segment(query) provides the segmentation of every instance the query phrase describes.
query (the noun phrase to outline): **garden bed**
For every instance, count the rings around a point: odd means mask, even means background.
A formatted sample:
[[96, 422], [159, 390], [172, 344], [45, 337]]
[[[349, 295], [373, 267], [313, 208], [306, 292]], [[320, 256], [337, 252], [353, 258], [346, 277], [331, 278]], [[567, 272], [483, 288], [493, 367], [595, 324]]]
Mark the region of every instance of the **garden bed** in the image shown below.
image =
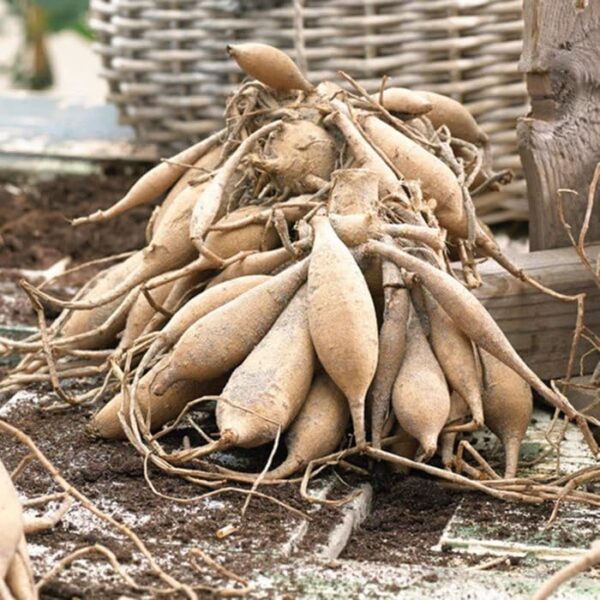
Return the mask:
[[[348, 593], [356, 593], [360, 582], [373, 590], [373, 597], [389, 597], [404, 588], [394, 569], [408, 578], [409, 587], [442, 589], [463, 576], [464, 568], [477, 568], [499, 555], [482, 551], [456, 552], [452, 545], [438, 546], [449, 524], [458, 513], [462, 535], [495, 535], [521, 545], [547, 537], [547, 543], [582, 550], [589, 540], [569, 536], [567, 528], [596, 527], [597, 513], [575, 523], [560, 516], [553, 530], [543, 533], [553, 506], [525, 507], [495, 500], [480, 494], [453, 490], [436, 481], [417, 475], [404, 476], [381, 470], [368, 479], [340, 470], [326, 473], [311, 485], [314, 493], [325, 486], [329, 498], [341, 497], [360, 484], [371, 483], [375, 492], [368, 517], [353, 534], [338, 560], [319, 560], [320, 553], [342, 518], [344, 510], [325, 506], [318, 509], [302, 500], [296, 484], [262, 487], [261, 491], [310, 515], [309, 527], [302, 527], [303, 519], [266, 499], [254, 498], [242, 519], [244, 496], [227, 492], [186, 504], [154, 495], [143, 476], [143, 460], [128, 443], [92, 440], [84, 429], [95, 407], [71, 409], [63, 412], [48, 412], [41, 409], [53, 396], [47, 387], [34, 387], [5, 400], [0, 416], [29, 434], [70, 483], [88, 496], [98, 507], [135, 530], [164, 568], [184, 582], [232, 586], [206, 564], [197, 573], [188, 565], [189, 551], [198, 548], [254, 585], [253, 597], [322, 597], [341, 584]], [[108, 546], [129, 573], [141, 584], [156, 584], [146, 562], [128, 540], [96, 518], [77, 503], [52, 531], [28, 537], [36, 577], [45, 573], [54, 562], [75, 549], [97, 543]], [[127, 589], [104, 561], [81, 559], [45, 588], [41, 598], [119, 598]], [[509, 553], [491, 569], [500, 579], [494, 584], [489, 575], [473, 571], [467, 587], [508, 585], [513, 598], [527, 597], [525, 590], [534, 589], [539, 581], [556, 569], [556, 564], [529, 555], [512, 557]], [[208, 491], [151, 468], [149, 478], [160, 493], [177, 499], [190, 498]], [[56, 486], [39, 466], [31, 464], [20, 477], [17, 488], [26, 499], [57, 491]], [[563, 598], [594, 598], [600, 587], [600, 573], [593, 571], [577, 582], [576, 590], [565, 588]], [[0, 455], [11, 470], [26, 453], [12, 438], [0, 436]], [[261, 468], [269, 450], [256, 451], [247, 468]], [[229, 536], [219, 540], [216, 532], [229, 525], [238, 528]], [[335, 574], [349, 570], [343, 583]], [[178, 437], [192, 432], [185, 430], [177, 432]], [[455, 589], [448, 598], [459, 598]]]

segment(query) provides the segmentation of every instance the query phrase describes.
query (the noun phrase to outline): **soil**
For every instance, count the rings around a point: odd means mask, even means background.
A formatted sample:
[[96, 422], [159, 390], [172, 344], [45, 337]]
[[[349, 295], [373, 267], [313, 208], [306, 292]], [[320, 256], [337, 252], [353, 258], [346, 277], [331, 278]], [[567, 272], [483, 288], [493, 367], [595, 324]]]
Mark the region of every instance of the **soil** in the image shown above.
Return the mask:
[[[95, 440], [86, 435], [85, 426], [94, 411], [90, 408], [81, 408], [60, 412], [44, 412], [32, 399], [36, 395], [23, 391], [20, 402], [9, 404], [0, 414], [23, 431], [30, 435], [67, 480], [101, 508], [132, 527], [169, 572], [185, 581], [192, 582], [216, 574], [204, 565], [198, 577], [186, 561], [187, 550], [198, 546], [215, 558], [220, 557], [222, 564], [243, 576], [264, 565], [265, 558], [288, 539], [290, 530], [302, 520], [272, 502], [256, 499], [249, 504], [245, 520], [240, 517], [245, 496], [237, 493], [220, 493], [214, 497], [183, 504], [153, 494], [144, 478], [143, 461], [129, 443]], [[97, 543], [103, 544], [113, 551], [121, 562], [132, 569], [137, 580], [146, 585], [157, 583], [129, 541], [76, 505], [51, 532], [28, 536], [28, 542], [33, 549], [36, 574], [40, 575], [51, 565], [54, 554], [63, 555], [75, 548]], [[67, 572], [66, 583], [54, 583], [45, 588], [42, 598], [117, 598], [122, 594], [123, 586], [103, 572], [103, 577], [74, 578]], [[208, 491], [152, 468], [148, 475], [159, 493], [178, 498], [191, 498]], [[59, 490], [38, 463], [29, 465], [18, 481], [19, 492], [30, 498]], [[296, 485], [260, 488], [270, 495], [304, 512], [309, 508], [300, 497]], [[27, 452], [7, 435], [0, 435], [0, 456], [10, 471]], [[230, 524], [240, 529], [220, 542], [215, 536], [218, 529]], [[337, 512], [337, 509], [322, 508], [318, 513]], [[51, 550], [35, 553], [49, 542]]]
[[[187, 582], [212, 581], [213, 585], [227, 583], [203, 563], [198, 574], [190, 567], [187, 556], [190, 549], [198, 547], [239, 575], [253, 580], [269, 572], [292, 571], [296, 560], [312, 559], [340, 518], [340, 509], [324, 506], [317, 510], [301, 498], [298, 484], [262, 487], [261, 491], [312, 515], [306, 536], [292, 557], [281, 555], [281, 549], [302, 520], [269, 500], [253, 499], [244, 518], [240, 517], [245, 496], [227, 492], [185, 504], [153, 494], [144, 478], [142, 459], [128, 442], [110, 442], [90, 438], [84, 429], [95, 409], [86, 407], [50, 412], [41, 409], [39, 398], [47, 402], [53, 398], [47, 387], [41, 386], [20, 393], [0, 410], [0, 416], [30, 435], [65, 478], [99, 507], [136, 531], [169, 573]], [[443, 564], [447, 558], [431, 550], [462, 496], [424, 477], [388, 474], [371, 480], [375, 487], [373, 512], [354, 535], [341, 558], [392, 564], [411, 563], [423, 565]], [[56, 527], [48, 532], [29, 536], [28, 540], [37, 577], [41, 576], [61, 557], [78, 548], [97, 543], [107, 546], [138, 582], [144, 585], [158, 585], [146, 563], [130, 542], [76, 504]], [[104, 562], [95, 557], [91, 560], [80, 560], [43, 589], [42, 598], [119, 598], [125, 589]], [[37, 463], [31, 463], [17, 481], [19, 491], [26, 499], [58, 491], [58, 487]], [[208, 491], [150, 467], [149, 477], [158, 492], [173, 498], [191, 498]], [[339, 478], [327, 478], [332, 484], [327, 497], [340, 498], [368, 479], [340, 470]], [[27, 452], [8, 435], [0, 435], [0, 456], [10, 471]], [[263, 448], [253, 452], [254, 463], [246, 465], [249, 470], [259, 469], [269, 451]], [[232, 535], [221, 540], [217, 539], [216, 531], [227, 525], [239, 527]], [[167, 447], [192, 434], [192, 430], [182, 430], [165, 443]], [[479, 559], [456, 558], [459, 564], [476, 563]], [[320, 488], [323, 480], [317, 480], [311, 485], [312, 492]], [[85, 389], [78, 385], [70, 388], [71, 393]]]
[[[120, 168], [106, 167], [102, 174], [80, 176], [76, 175], [65, 175], [42, 179], [0, 172], [0, 309], [3, 319], [0, 324], [32, 324], [36, 321], [27, 299], [17, 284], [23, 276], [17, 269], [46, 269], [65, 257], [71, 257], [70, 268], [82, 263], [142, 247], [145, 241], [145, 227], [153, 206], [138, 207], [107, 223], [72, 227], [68, 220], [109, 206], [119, 199], [141, 174], [139, 168]], [[102, 267], [91, 267], [60, 281], [59, 285], [48, 288], [51, 293], [72, 294]], [[54, 314], [50, 311], [47, 316], [52, 319]]]
[[129, 172], [107, 168], [102, 175], [65, 175], [46, 180], [27, 180], [20, 176], [0, 174], [0, 268], [46, 268], [66, 256], [70, 256], [75, 264], [141, 247], [144, 242], [144, 228], [153, 207], [138, 207], [107, 223], [72, 227], [67, 219], [88, 214], [111, 205], [121, 197], [140, 175], [139, 171]]
[[[303, 520], [267, 499], [252, 499], [244, 519], [241, 515], [245, 495], [225, 491], [210, 498], [191, 499], [208, 491], [150, 467], [149, 478], [161, 497], [151, 491], [144, 477], [143, 461], [129, 443], [94, 440], [84, 430], [96, 407], [85, 407], [49, 412], [40, 405], [53, 399], [48, 387], [38, 386], [18, 394], [0, 408], [0, 417], [28, 433], [70, 484], [86, 495], [96, 506], [133, 529], [168, 572], [184, 582], [226, 586], [234, 585], [201, 561], [197, 572], [190, 566], [189, 551], [197, 547], [240, 576], [260, 584], [260, 597], [280, 597], [283, 592], [302, 598], [303, 578], [295, 575], [318, 563], [314, 557], [340, 519], [340, 509], [325, 506], [317, 509], [301, 499], [298, 484], [260, 487], [261, 491], [312, 516], [305, 538], [291, 555], [283, 553], [284, 545]], [[547, 519], [551, 506], [531, 507], [516, 515], [514, 506], [476, 494], [454, 491], [425, 476], [393, 474], [377, 468], [370, 478], [340, 470], [336, 477], [326, 476], [311, 483], [312, 493], [329, 481], [328, 498], [341, 498], [353, 488], [370, 480], [374, 490], [372, 512], [352, 536], [339, 560], [322, 566], [333, 569], [349, 560], [374, 565], [370, 581], [378, 586], [378, 565], [390, 567], [412, 564], [423, 568], [421, 579], [427, 583], [438, 577], [433, 568], [440, 566], [464, 567], [480, 564], [491, 558], [485, 555], [472, 556], [432, 550], [461, 501], [462, 517], [482, 527], [505, 524], [538, 530]], [[76, 503], [58, 525], [48, 532], [27, 536], [36, 578], [44, 575], [59, 559], [78, 548], [100, 543], [109, 548], [139, 584], [156, 586], [160, 584], [131, 542]], [[96, 598], [145, 597], [142, 593], [127, 589], [102, 558], [80, 559], [43, 588], [41, 599], [72, 598], [92, 599]], [[40, 465], [31, 462], [16, 482], [23, 498], [32, 498], [60, 490]], [[14, 468], [27, 451], [7, 435], [0, 435], [0, 456], [9, 470]], [[245, 466], [249, 471], [262, 467], [270, 449], [256, 449]], [[193, 438], [193, 429], [180, 429], [164, 442], [167, 448], [182, 441], [184, 434]], [[218, 540], [216, 532], [229, 524], [237, 528], [232, 535]], [[495, 567], [507, 571], [520, 568], [518, 558]], [[74, 392], [86, 389], [77, 383], [68, 390]], [[54, 510], [59, 503], [52, 503], [47, 509]], [[174, 499], [189, 499], [185, 505]], [[36, 509], [36, 516], [46, 509]]]
[[[431, 549], [438, 541], [448, 521], [454, 512], [464, 493], [445, 489], [437, 482], [418, 476], [386, 475], [382, 472], [376, 480], [375, 495], [372, 511], [360, 528], [353, 536], [341, 557], [345, 558], [386, 562], [386, 564], [400, 564], [404, 563], [427, 564], [439, 561]], [[441, 561], [447, 560], [442, 556]]]

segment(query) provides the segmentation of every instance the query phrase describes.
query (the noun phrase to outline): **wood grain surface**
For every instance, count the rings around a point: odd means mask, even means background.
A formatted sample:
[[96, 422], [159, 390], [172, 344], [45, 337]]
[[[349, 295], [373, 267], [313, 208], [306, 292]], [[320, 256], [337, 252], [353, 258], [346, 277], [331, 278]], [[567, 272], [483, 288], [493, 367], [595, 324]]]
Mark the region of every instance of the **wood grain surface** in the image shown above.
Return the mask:
[[[540, 292], [509, 275], [495, 263], [489, 261], [480, 266], [480, 270], [484, 283], [475, 293], [497, 322], [517, 351], [531, 368], [543, 379], [556, 378], [565, 376], [576, 316], [576, 304], [557, 300]], [[585, 316], [586, 325], [593, 331], [600, 332], [600, 291], [572, 248], [551, 249], [510, 257], [527, 273], [553, 289], [568, 294], [587, 292]], [[583, 363], [583, 374], [590, 374], [598, 360], [598, 353], [591, 353]], [[588, 254], [593, 264], [600, 256], [600, 243], [588, 247]], [[582, 341], [579, 346], [578, 357], [591, 348], [588, 342]]]
[[[581, 225], [586, 206], [588, 190], [596, 164], [600, 161], [600, 0], [590, 0], [584, 9], [578, 8], [578, 3], [571, 0], [525, 0], [523, 5], [525, 25], [523, 51], [519, 67], [526, 75], [532, 109], [528, 117], [520, 119], [517, 128], [520, 152], [527, 182], [530, 208], [530, 241], [532, 250], [569, 246], [568, 239], [559, 218], [557, 194], [560, 188], [569, 188], [577, 193], [564, 194], [565, 217], [577, 233]], [[591, 242], [600, 240], [600, 191], [597, 189], [595, 207], [588, 238]]]

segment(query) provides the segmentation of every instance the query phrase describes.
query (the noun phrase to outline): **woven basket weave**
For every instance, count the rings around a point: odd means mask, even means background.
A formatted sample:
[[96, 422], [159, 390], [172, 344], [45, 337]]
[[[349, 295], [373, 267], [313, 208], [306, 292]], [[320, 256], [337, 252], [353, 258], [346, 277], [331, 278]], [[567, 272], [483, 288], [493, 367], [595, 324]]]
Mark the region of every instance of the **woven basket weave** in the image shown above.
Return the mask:
[[491, 137], [495, 169], [512, 168], [516, 175], [515, 181], [501, 191], [477, 197], [479, 213], [489, 222], [528, 218], [524, 184], [516, 146], [515, 119], [527, 112], [526, 89], [517, 68], [522, 42], [521, 0], [261, 0], [91, 0], [92, 23], [110, 91], [109, 99], [119, 106], [122, 121], [133, 126], [140, 141], [158, 143], [166, 151], [168, 146], [180, 146], [220, 127], [225, 98], [244, 76], [225, 52], [226, 44], [238, 40], [262, 41], [285, 50], [307, 68], [309, 80], [335, 79], [340, 68], [359, 80], [370, 91], [376, 91], [383, 75], [390, 75], [390, 84], [449, 94], [466, 105]]

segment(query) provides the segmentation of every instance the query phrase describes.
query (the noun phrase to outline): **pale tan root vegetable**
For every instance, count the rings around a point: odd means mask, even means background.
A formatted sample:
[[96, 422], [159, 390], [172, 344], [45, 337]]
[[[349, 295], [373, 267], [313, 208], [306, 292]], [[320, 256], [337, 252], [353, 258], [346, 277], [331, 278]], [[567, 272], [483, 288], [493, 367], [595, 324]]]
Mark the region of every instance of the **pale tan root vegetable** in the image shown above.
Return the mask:
[[244, 140], [227, 160], [215, 176], [201, 192], [194, 203], [189, 226], [189, 237], [200, 252], [204, 244], [207, 231], [217, 218], [224, 214], [226, 208], [228, 195], [236, 180], [236, 174], [242, 160], [258, 140], [282, 126], [282, 121], [274, 121], [262, 127]]
[[23, 528], [22, 509], [15, 489], [9, 474], [0, 460], [0, 531], [2, 532], [0, 538], [0, 581], [4, 580], [14, 556], [19, 542], [23, 533]]
[[382, 262], [379, 256], [362, 253], [359, 248], [352, 248], [353, 255], [363, 274], [373, 301], [377, 310], [377, 314], [383, 316], [384, 304], [383, 281]]
[[425, 139], [429, 139], [435, 134], [435, 130], [429, 121], [428, 122], [425, 115], [422, 116], [426, 118], [420, 117], [415, 117], [409, 120], [405, 121], [405, 125], [409, 127], [412, 130], [422, 135]]
[[[199, 271], [189, 274], [174, 281], [172, 288], [162, 304], [162, 306], [167, 313], [173, 314], [178, 310], [188, 294], [192, 293], [194, 287], [210, 277], [210, 272]], [[159, 330], [168, 319], [168, 315], [157, 311], [147, 323], [143, 330], [142, 335], [144, 335]]]
[[371, 98], [377, 102], [382, 104], [388, 111], [417, 116], [427, 113], [433, 108], [433, 104], [422, 95], [409, 89], [400, 87], [391, 87], [384, 89], [382, 96], [379, 93], [371, 94]]
[[351, 247], [361, 245], [365, 243], [379, 232], [379, 221], [371, 214], [362, 214], [342, 215], [330, 214], [330, 222], [336, 234], [346, 246]]
[[460, 430], [474, 430], [480, 427], [484, 422], [481, 388], [478, 369], [472, 344], [470, 340], [454, 322], [446, 312], [427, 290], [423, 290], [425, 303], [430, 325], [430, 342], [435, 355], [445, 375], [451, 389], [459, 393], [468, 405], [472, 415], [472, 420], [468, 427], [463, 426]]
[[[455, 432], [443, 432], [440, 436], [439, 452], [443, 465], [447, 468], [451, 468], [454, 464], [454, 450], [456, 439], [459, 433]], [[462, 420], [469, 415], [469, 408], [460, 395], [455, 390], [451, 394], [450, 412], [447, 423], [451, 425]]]
[[307, 397], [298, 415], [292, 424], [286, 436], [286, 444], [288, 452], [286, 459], [278, 468], [268, 473], [268, 477], [274, 479], [287, 477], [306, 466], [310, 461], [327, 455], [337, 449], [344, 437], [350, 417], [347, 402], [343, 394], [324, 372], [315, 377], [313, 381]]
[[[153, 306], [148, 301], [144, 295], [140, 290], [136, 299], [128, 313], [122, 336], [117, 348], [124, 351], [129, 350], [135, 343], [148, 323], [154, 316], [157, 312]], [[152, 297], [155, 303], [161, 306], [173, 287], [173, 283], [171, 282], [152, 291]]]
[[[152, 242], [142, 251], [136, 266], [130, 270], [128, 274], [101, 295], [95, 294], [90, 300], [84, 299], [71, 304], [76, 307], [85, 308], [104, 305], [141, 283], [173, 269], [177, 269], [190, 261], [196, 252], [188, 236], [189, 219], [198, 191], [193, 194], [187, 192], [195, 188], [188, 188], [173, 202], [159, 226], [156, 227]], [[211, 232], [207, 235], [206, 246], [211, 252], [225, 258], [244, 250], [257, 250], [263, 243], [268, 249], [278, 244], [278, 236], [272, 227], [263, 235], [264, 229], [259, 223], [236, 230]], [[260, 212], [260, 208], [252, 206], [234, 211], [237, 216], [230, 215], [225, 219], [235, 219]], [[200, 264], [195, 270], [200, 271], [216, 267], [217, 263], [211, 258], [202, 257]], [[158, 282], [159, 286], [169, 281], [171, 277], [166, 275]]]
[[15, 599], [35, 600], [37, 596], [35, 589], [24, 536], [24, 527], [21, 504], [9, 474], [0, 460], [0, 597], [8, 599]]
[[190, 166], [169, 191], [164, 200], [157, 206], [148, 223], [146, 229], [146, 234], [147, 242], [151, 241], [153, 233], [160, 224], [169, 210], [171, 205], [176, 202], [181, 203], [185, 207], [186, 203], [181, 201], [178, 197], [182, 192], [187, 191], [183, 198], [190, 195], [194, 196], [203, 188], [198, 188], [199, 183], [205, 181], [214, 175], [215, 170], [221, 161], [223, 145], [216, 145], [197, 161]]
[[[166, 273], [146, 283], [147, 289], [152, 289], [192, 273], [198, 273], [221, 268], [221, 260], [226, 260], [242, 252], [253, 252], [272, 249], [279, 245], [280, 239], [276, 230], [271, 224], [267, 227], [261, 222], [250, 222], [242, 227], [234, 229], [224, 229], [214, 230], [207, 233], [204, 245], [206, 253], [180, 269]], [[251, 205], [236, 209], [218, 221], [224, 228], [229, 224], [259, 216], [262, 212], [261, 207], [255, 205]]]
[[[269, 250], [275, 248], [279, 243], [279, 238], [275, 229], [272, 225], [265, 229], [264, 223], [252, 223], [235, 230], [209, 231], [206, 236], [205, 245], [210, 252], [224, 259], [230, 258], [239, 252], [259, 250]], [[225, 226], [229, 223], [259, 215], [262, 211], [262, 207], [253, 205], [235, 209], [217, 222]], [[208, 260], [213, 268], [217, 266], [214, 261]]]
[[221, 440], [227, 440], [230, 445], [249, 448], [258, 446], [274, 440], [279, 432], [285, 431], [298, 413], [308, 393], [313, 377], [315, 362], [315, 353], [309, 332], [307, 308], [307, 292], [305, 284], [297, 293], [275, 322], [270, 330], [239, 367], [234, 370], [217, 403], [216, 416]]
[[[165, 356], [155, 367], [146, 373], [140, 380], [136, 389], [136, 400], [143, 416], [150, 419], [150, 429], [155, 430], [170, 420], [176, 418], [188, 402], [206, 395], [218, 393], [222, 390], [223, 382], [217, 379], [201, 382], [187, 380], [179, 381], [170, 386], [163, 395], [157, 396], [151, 390], [151, 385], [154, 378], [169, 358]], [[118, 393], [99, 411], [94, 415], [87, 428], [90, 435], [107, 439], [126, 439], [119, 417], [119, 412], [122, 408], [123, 402], [123, 393]]]
[[191, 379], [202, 381], [216, 378], [240, 364], [255, 346], [264, 336], [306, 278], [309, 260], [305, 259], [299, 263], [290, 267], [270, 280], [251, 289], [224, 305], [212, 311], [189, 327], [176, 344], [165, 367], [157, 374], [152, 390], [158, 395], [162, 394], [175, 382], [182, 379]]
[[335, 234], [327, 217], [317, 215], [311, 222], [315, 232], [315, 238], [308, 275], [309, 297], [309, 321], [311, 336], [320, 361], [327, 373], [344, 393], [349, 402], [357, 445], [362, 445], [366, 442], [365, 433], [365, 397], [376, 370], [378, 353], [378, 332], [376, 312], [365, 280], [351, 253]]
[[445, 247], [445, 239], [440, 230], [430, 227], [411, 224], [382, 224], [380, 228], [381, 233], [394, 237], [401, 237], [426, 244], [436, 251], [442, 251]]
[[[284, 265], [294, 259], [286, 248], [279, 248], [265, 252], [262, 252], [250, 255], [228, 266], [220, 273], [213, 278], [206, 288], [209, 289], [224, 282], [245, 276], [271, 273]], [[300, 250], [307, 250], [310, 245], [308, 241], [304, 244], [295, 246]]]
[[289, 91], [293, 90], [312, 91], [313, 87], [306, 79], [292, 59], [282, 51], [269, 45], [258, 43], [244, 43], [227, 46], [227, 52], [245, 72], [264, 84], [277, 90]]
[[225, 131], [221, 130], [198, 143], [175, 155], [168, 160], [159, 164], [146, 173], [134, 184], [123, 198], [106, 210], [99, 210], [89, 216], [74, 219], [72, 225], [93, 222], [102, 222], [120, 215], [134, 207], [153, 201], [166, 191], [186, 172], [187, 167], [181, 165], [195, 163], [218, 143]]
[[532, 600], [546, 600], [553, 595], [557, 588], [570, 579], [574, 577], [600, 562], [600, 538], [592, 543], [589, 550], [579, 557], [574, 559], [568, 564], [563, 567], [543, 583], [532, 598]]
[[399, 266], [417, 274], [432, 295], [454, 321], [471, 340], [515, 371], [532, 387], [553, 406], [564, 412], [568, 418], [573, 419], [587, 432], [585, 423], [565, 397], [548, 388], [524, 362], [511, 345], [492, 317], [476, 298], [456, 280], [446, 273], [407, 253], [380, 242], [367, 243], [365, 251], [377, 253], [394, 262]]
[[243, 218], [232, 220], [226, 222], [222, 219], [210, 227], [209, 231], [221, 231], [237, 229], [254, 224], [265, 224], [272, 219], [275, 210], [280, 211], [289, 225], [301, 219], [312, 209], [318, 204], [312, 200], [314, 194], [302, 194], [300, 195], [291, 197], [286, 200], [271, 207], [261, 207], [261, 209], [257, 214], [247, 216]]
[[166, 272], [174, 269], [178, 269], [192, 260], [197, 252], [189, 237], [190, 218], [198, 197], [201, 193], [206, 183], [196, 188], [188, 187], [171, 203], [160, 222], [154, 229], [151, 242], [140, 252], [142, 257], [140, 264], [129, 272], [121, 281], [110, 290], [99, 296], [95, 296], [91, 301], [83, 300], [67, 303], [68, 307], [79, 309], [88, 309], [104, 305], [121, 296], [138, 285]]
[[390, 409], [392, 390], [403, 360], [406, 344], [406, 333], [410, 304], [410, 298], [407, 288], [394, 286], [403, 285], [399, 269], [392, 263], [384, 260], [383, 267], [383, 279], [385, 303], [383, 322], [379, 334], [379, 355], [376, 373], [369, 393], [371, 416], [371, 433], [372, 443], [375, 448], [381, 448], [381, 441], [382, 431]]
[[376, 215], [376, 207], [378, 199], [379, 176], [377, 172], [366, 168], [350, 168], [335, 170], [331, 176], [332, 186], [328, 206], [331, 213], [342, 215]]
[[484, 350], [480, 350], [483, 368], [484, 384], [483, 405], [486, 423], [491, 430], [496, 434], [503, 444], [505, 453], [505, 478], [512, 478], [516, 476], [518, 465], [520, 447], [531, 419], [533, 404], [531, 389], [521, 376]]
[[193, 181], [204, 177], [217, 168], [221, 159], [222, 145], [216, 145], [197, 161], [193, 163], [193, 168], [189, 168], [171, 188], [163, 201], [158, 207], [158, 212], [154, 220], [153, 230], [159, 225], [171, 204], [175, 202], [179, 194], [189, 188], [192, 188], [189, 193], [196, 187], [191, 185]]
[[352, 247], [365, 243], [379, 232], [380, 224], [377, 217], [376, 208], [378, 200], [378, 174], [372, 170], [358, 168], [336, 170], [332, 175], [332, 188], [328, 205], [332, 227], [338, 236], [347, 246]]
[[[117, 309], [124, 299], [124, 294], [111, 302], [88, 310], [79, 310], [69, 311], [69, 315], [60, 328], [61, 337], [69, 337], [90, 331], [102, 325]], [[134, 254], [121, 263], [108, 268], [104, 272], [81, 298], [82, 302], [94, 303], [96, 298], [101, 297], [110, 292], [126, 277], [128, 273], [138, 268], [142, 262], [142, 255], [141, 251]], [[76, 343], [79, 349], [95, 349], [108, 347], [113, 343], [118, 332], [122, 330], [126, 322], [127, 312], [102, 333], [99, 333], [88, 340]]]
[[[30, 561], [25, 537], [23, 534], [17, 546], [15, 554], [6, 576], [6, 583], [11, 594], [16, 600], [38, 600], [38, 594], [35, 586], [33, 572]], [[3, 591], [0, 582], [0, 598]]]
[[366, 113], [361, 113], [358, 118], [363, 128], [372, 141], [392, 162], [405, 178], [420, 181], [424, 197], [436, 199], [435, 213], [441, 226], [447, 229], [451, 235], [464, 238], [467, 236], [468, 223], [461, 189], [454, 174], [441, 160], [377, 117]]
[[439, 435], [447, 421], [450, 409], [450, 395], [443, 372], [430, 347], [417, 314], [413, 309], [409, 320], [404, 357], [393, 388], [392, 397], [393, 410], [399, 424], [408, 434], [417, 439], [423, 450], [425, 459], [429, 459], [436, 451]]
[[143, 369], [143, 365], [149, 365], [153, 358], [161, 352], [169, 350], [180, 338], [190, 326], [204, 316], [251, 289], [271, 279], [269, 275], [253, 275], [249, 276], [243, 276], [223, 283], [207, 290], [191, 299], [177, 311], [161, 331], [145, 353], [143, 363], [139, 366]]
[[329, 102], [337, 98], [340, 94], [344, 92], [343, 88], [334, 82], [325, 80], [321, 82], [315, 87], [315, 91], [317, 95], [321, 98], [326, 100]]
[[357, 167], [376, 172], [379, 182], [379, 193], [382, 196], [395, 192], [399, 183], [398, 179], [393, 171], [367, 141], [347, 115], [339, 111], [335, 111], [325, 119], [325, 123], [332, 122], [342, 133], [350, 149], [356, 163]]
[[296, 194], [302, 194], [308, 192], [316, 192], [324, 186], [329, 179], [338, 158], [338, 152], [335, 141], [327, 131], [312, 121], [306, 120], [298, 120], [284, 123], [278, 130], [270, 135], [262, 155], [251, 155], [250, 160], [255, 166], [271, 174], [280, 189], [287, 189]]
[[443, 125], [447, 126], [453, 136], [475, 144], [484, 144], [488, 139], [488, 137], [479, 126], [474, 118], [467, 108], [459, 102], [447, 96], [433, 92], [423, 91], [414, 91], [432, 104], [432, 108], [426, 115], [436, 129]]
[[382, 264], [378, 256], [368, 255], [354, 247], [366, 240], [364, 236], [370, 236], [378, 232], [380, 224], [376, 218], [379, 181], [377, 173], [371, 170], [362, 168], [349, 168], [335, 171], [332, 175], [332, 187], [328, 204], [330, 222], [336, 233], [347, 246], [353, 247], [352, 253], [362, 272], [374, 302], [378, 319], [383, 315], [384, 300], [383, 293]]
[[[287, 458], [276, 468], [263, 475], [266, 480], [284, 479], [307, 466], [310, 461], [327, 455], [335, 451], [343, 440], [349, 420], [348, 404], [343, 394], [325, 373], [320, 373], [314, 378], [306, 399], [303, 403], [299, 413], [286, 433], [285, 440], [287, 451]], [[261, 474], [255, 473], [248, 473], [248, 481], [254, 481]]]
[[[399, 436], [400, 439], [391, 444], [388, 448], [388, 451], [396, 455], [413, 460], [415, 457], [419, 448], [419, 443], [415, 438], [410, 435], [396, 422], [394, 427], [393, 434], [394, 437]], [[392, 471], [406, 475], [410, 473], [410, 469], [411, 468], [395, 464], [391, 464], [390, 467]]]

